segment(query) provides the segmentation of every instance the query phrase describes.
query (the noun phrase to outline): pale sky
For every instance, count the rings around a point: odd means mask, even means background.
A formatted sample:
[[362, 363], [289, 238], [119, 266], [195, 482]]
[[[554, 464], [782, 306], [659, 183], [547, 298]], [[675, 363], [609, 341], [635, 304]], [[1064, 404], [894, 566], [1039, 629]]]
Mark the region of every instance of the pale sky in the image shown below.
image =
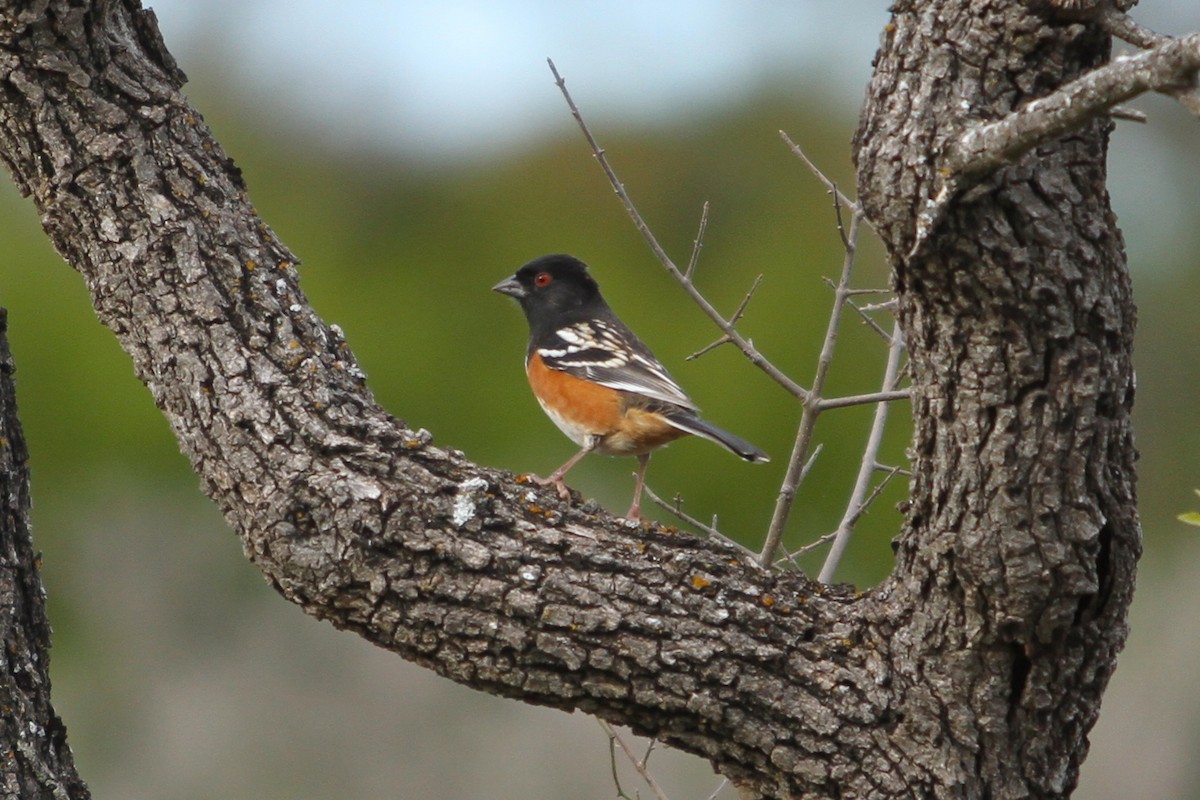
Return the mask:
[[[844, 99], [848, 119], [861, 103], [881, 28], [888, 21], [887, 0], [557, 0], [443, 0], [437, 3], [379, 0], [144, 0], [157, 14], [168, 46], [192, 80], [192, 92], [226, 87], [218, 78], [238, 78], [245, 94], [274, 123], [316, 126], [329, 150], [367, 148], [404, 154], [435, 163], [493, 154], [574, 126], [544, 61], [552, 56], [593, 126], [628, 121], [647, 123], [720, 105], [779, 76], [809, 78], [828, 97]], [[1114, 142], [1110, 187], [1132, 245], [1166, 256], [1182, 240], [1197, 241], [1193, 209], [1200, 205], [1199, 161], [1165, 149], [1182, 138], [1174, 107], [1151, 103], [1151, 125], [1120, 124]], [[1166, 34], [1200, 29], [1200, 3], [1195, 0], [1147, 0], [1133, 10], [1138, 21]]]
[[833, 82], [832, 94], [844, 93], [850, 110], [860, 102], [886, 11], [884, 2], [808, 0], [698, 0], [579, 2], [474, 2], [463, 0], [429, 3], [346, 0], [336, 4], [314, 0], [147, 0], [158, 15], [167, 44], [193, 79], [199, 79], [214, 59], [245, 80], [251, 90], [294, 112], [311, 112], [339, 130], [336, 138], [417, 149], [441, 156], [482, 146], [511, 143], [535, 130], [572, 125], [545, 63], [552, 56], [576, 96], [592, 113], [649, 119], [719, 101], [777, 75], [811, 74], [813, 82]]

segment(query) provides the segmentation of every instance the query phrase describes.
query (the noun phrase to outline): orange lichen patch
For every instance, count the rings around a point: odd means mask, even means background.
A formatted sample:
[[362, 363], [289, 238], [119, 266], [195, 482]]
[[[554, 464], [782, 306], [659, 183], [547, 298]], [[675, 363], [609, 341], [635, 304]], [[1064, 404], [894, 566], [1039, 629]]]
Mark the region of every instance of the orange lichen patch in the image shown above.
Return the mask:
[[774, 597], [769, 595], [763, 595], [761, 598], [761, 602], [765, 607], [770, 607], [775, 605], [776, 601]]
[[699, 575], [696, 575], [691, 578], [692, 587], [696, 589], [702, 589], [710, 586], [712, 582], [705, 578]]

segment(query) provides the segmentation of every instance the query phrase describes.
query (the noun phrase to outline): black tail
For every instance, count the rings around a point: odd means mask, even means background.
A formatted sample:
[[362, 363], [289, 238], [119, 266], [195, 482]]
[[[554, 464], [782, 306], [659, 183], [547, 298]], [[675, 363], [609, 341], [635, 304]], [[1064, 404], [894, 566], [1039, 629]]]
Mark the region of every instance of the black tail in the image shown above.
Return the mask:
[[682, 411], [671, 411], [663, 414], [667, 421], [672, 425], [688, 433], [699, 436], [719, 444], [740, 457], [751, 462], [767, 462], [771, 459], [765, 452], [747, 441], [689, 413]]

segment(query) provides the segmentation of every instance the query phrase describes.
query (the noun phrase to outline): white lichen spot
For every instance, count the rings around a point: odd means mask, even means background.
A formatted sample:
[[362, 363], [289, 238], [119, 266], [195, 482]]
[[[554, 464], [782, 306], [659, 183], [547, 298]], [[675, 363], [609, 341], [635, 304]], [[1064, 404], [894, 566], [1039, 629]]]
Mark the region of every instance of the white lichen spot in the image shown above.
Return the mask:
[[451, 520], [455, 526], [460, 528], [468, 522], [475, 514], [476, 507], [474, 502], [471, 497], [467, 495], [459, 494], [455, 498], [452, 510]]
[[486, 488], [488, 483], [482, 478], [475, 477], [463, 482], [460, 486], [452, 507], [451, 520], [455, 526], [460, 528], [468, 522], [476, 514], [476, 506], [473, 495]]
[[524, 565], [518, 569], [517, 573], [520, 578], [527, 583], [535, 583], [540, 576], [540, 570], [537, 566], [531, 565]]
[[119, 241], [121, 237], [118, 225], [113, 217], [106, 215], [100, 220], [99, 227], [99, 231], [102, 239], [106, 241], [113, 242]]
[[350, 496], [357, 500], [371, 500], [378, 499], [381, 495], [381, 490], [376, 484], [362, 480], [352, 479], [345, 484]]

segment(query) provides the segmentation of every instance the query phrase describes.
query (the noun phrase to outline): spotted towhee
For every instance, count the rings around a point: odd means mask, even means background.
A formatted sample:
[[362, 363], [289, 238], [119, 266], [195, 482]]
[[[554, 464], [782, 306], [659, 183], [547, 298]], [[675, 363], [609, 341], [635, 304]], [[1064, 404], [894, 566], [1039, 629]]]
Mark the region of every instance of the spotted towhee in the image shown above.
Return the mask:
[[525, 359], [527, 376], [537, 400], [550, 419], [582, 449], [547, 478], [535, 478], [539, 483], [555, 485], [565, 500], [569, 495], [562, 478], [587, 453], [637, 456], [639, 462], [632, 504], [626, 517], [638, 520], [644, 478], [651, 451], [689, 433], [714, 441], [749, 462], [768, 462], [768, 455], [750, 443], [699, 418], [698, 409], [654, 355], [611, 310], [583, 262], [566, 254], [546, 255], [521, 267], [513, 276], [497, 284], [493, 290], [516, 298], [527, 318], [531, 332]]

